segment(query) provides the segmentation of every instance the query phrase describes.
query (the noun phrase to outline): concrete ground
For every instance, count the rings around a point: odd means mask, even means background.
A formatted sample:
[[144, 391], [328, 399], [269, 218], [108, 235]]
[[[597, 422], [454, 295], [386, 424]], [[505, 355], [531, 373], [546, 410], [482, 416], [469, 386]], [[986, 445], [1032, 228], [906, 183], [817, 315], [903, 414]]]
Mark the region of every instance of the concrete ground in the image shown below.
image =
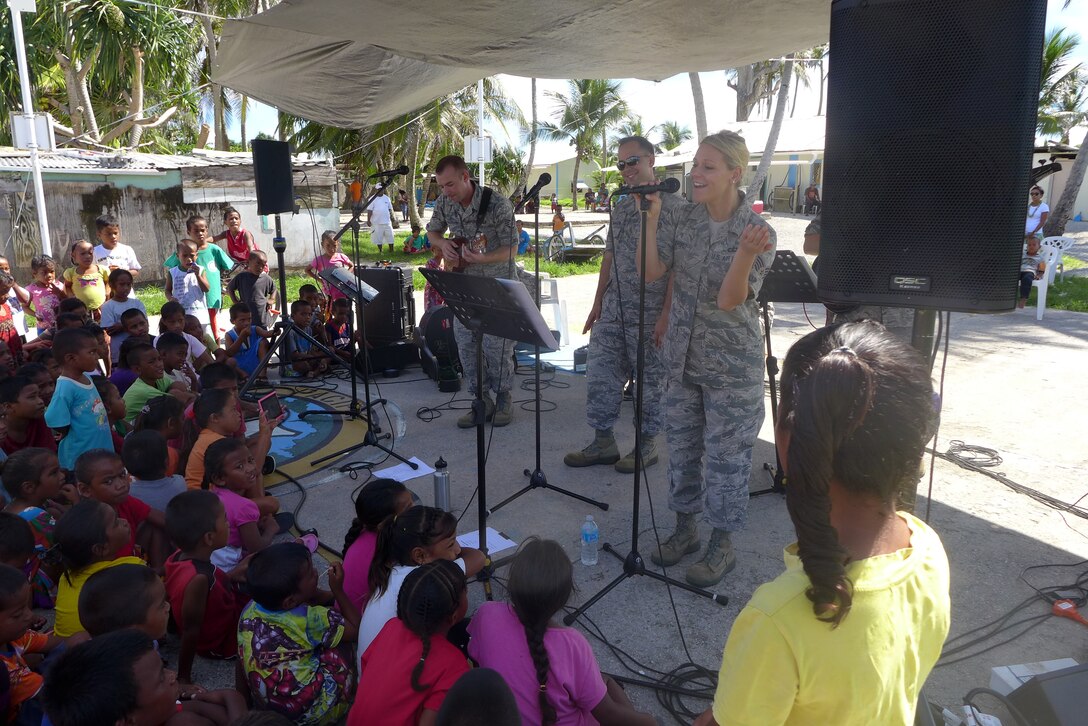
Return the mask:
[[[1082, 368], [1088, 352], [1088, 315], [1052, 310], [1038, 323], [1032, 309], [999, 315], [952, 314], [951, 337], [944, 377], [944, 411], [937, 449], [944, 452], [953, 439], [998, 450], [1004, 462], [992, 470], [1070, 504], [1088, 494], [1080, 469], [1088, 455], [1088, 440], [1080, 433], [1088, 387]], [[952, 637], [1001, 617], [1033, 593], [1027, 581], [1038, 587], [1071, 583], [1088, 568], [1088, 521], [1054, 510], [995, 481], [937, 459], [930, 497], [927, 474], [920, 486], [917, 510], [942, 536], [952, 567]], [[714, 591], [728, 598], [725, 606], [640, 576], [625, 581], [590, 609], [581, 627], [598, 628], [611, 644], [642, 663], [635, 669], [669, 671], [690, 660], [717, 672], [724, 643], [734, 618], [756, 587], [782, 572], [782, 548], [794, 539], [782, 496], [772, 494], [751, 499], [749, 528], [735, 538], [738, 566]], [[621, 573], [621, 563], [604, 552], [594, 568], [577, 562], [579, 528], [586, 514], [593, 514], [601, 529], [601, 539], [625, 554], [631, 549], [633, 482], [610, 468], [570, 469], [561, 462], [564, 454], [587, 444], [591, 434], [584, 421], [584, 376], [561, 372], [544, 376], [540, 463], [549, 483], [609, 503], [607, 512], [549, 490], [533, 490], [490, 515], [489, 524], [518, 541], [532, 534], [559, 540], [575, 562], [577, 589], [571, 605], [582, 603]], [[395, 451], [431, 463], [443, 456], [450, 465], [454, 511], [462, 515], [461, 532], [476, 528], [477, 467], [474, 430], [459, 430], [453, 422], [468, 405], [467, 388], [455, 397], [441, 392], [415, 367], [396, 379], [376, 379], [371, 390], [390, 402], [378, 414], [383, 430], [396, 432]], [[971, 688], [988, 685], [992, 666], [1066, 657], [1088, 660], [1088, 629], [1068, 619], [1049, 618], [1020, 638], [970, 659], [935, 670], [926, 687], [931, 700], [954, 707]], [[524, 368], [515, 379], [515, 420], [509, 427], [487, 431], [486, 496], [490, 507], [524, 486], [535, 463], [531, 377]], [[332, 468], [321, 469], [302, 480], [308, 496], [298, 515], [301, 526], [318, 528], [322, 540], [338, 548], [352, 516], [351, 492], [361, 483]], [[674, 520], [666, 505], [666, 468], [664, 462], [647, 470], [638, 521], [639, 549], [647, 558], [654, 541], [653, 525], [665, 536]], [[778, 305], [772, 337], [775, 354], [782, 359], [792, 342], [823, 321], [823, 306]], [[559, 279], [559, 296], [566, 301], [570, 330], [577, 340], [596, 286], [596, 275]], [[754, 451], [752, 490], [764, 489], [771, 482], [762, 465], [774, 462], [770, 411]], [[805, 217], [775, 214], [768, 219], [777, 232], [779, 248], [800, 251]], [[627, 687], [634, 703], [670, 724], [671, 718], [649, 689]], [[220, 665], [201, 660], [195, 671], [198, 680], [228, 684], [231, 672]], [[603, 643], [591, 639], [604, 671], [632, 676]], [[632, 443], [631, 404], [625, 403], [616, 431], [625, 452]], [[433, 502], [430, 476], [408, 482], [426, 504]], [[345, 461], [383, 461], [383, 453], [364, 449]], [[1088, 260], [1088, 231], [1081, 231], [1073, 255]], [[300, 496], [281, 486], [277, 491], [287, 509], [296, 506]], [[1023, 615], [1045, 615], [1050, 606], [1037, 602], [1024, 606]], [[470, 586], [472, 608], [484, 599], [482, 586]], [[692, 556], [669, 572], [679, 579]], [[502, 568], [496, 573], [496, 597], [502, 597]], [[690, 708], [701, 711], [708, 702], [690, 699]], [[939, 358], [933, 375], [940, 378], [943, 360]], [[983, 645], [999, 643], [1015, 629]]]

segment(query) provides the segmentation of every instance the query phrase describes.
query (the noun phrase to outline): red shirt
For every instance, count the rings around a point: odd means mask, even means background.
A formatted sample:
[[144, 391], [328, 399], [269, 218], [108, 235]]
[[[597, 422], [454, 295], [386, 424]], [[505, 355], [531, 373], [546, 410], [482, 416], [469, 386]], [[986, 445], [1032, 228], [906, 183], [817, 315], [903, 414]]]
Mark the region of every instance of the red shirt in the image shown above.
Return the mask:
[[240, 613], [249, 600], [234, 590], [226, 573], [210, 563], [186, 558], [181, 551], [177, 551], [165, 562], [165, 584], [172, 615], [180, 631], [184, 631], [183, 608], [185, 591], [192, 579], [198, 575], [207, 577], [209, 584], [205, 611], [197, 642], [197, 653], [203, 656], [217, 658], [231, 658], [237, 654], [237, 630]]
[[138, 556], [135, 552], [136, 546], [135, 542], [138, 528], [147, 518], [152, 508], [142, 501], [132, 496], [128, 497], [115, 507], [117, 515], [128, 522], [130, 526], [130, 543], [117, 552], [115, 557]]
[[348, 715], [347, 726], [416, 726], [424, 709], [438, 711], [450, 687], [469, 669], [465, 655], [442, 636], [432, 636], [430, 651], [425, 660], [420, 682], [431, 685], [425, 692], [416, 692], [411, 686], [411, 674], [422, 654], [422, 640], [408, 629], [397, 617], [387, 623], [361, 658], [359, 682], [357, 692], [360, 696], [355, 701]]
[[51, 428], [45, 423], [44, 418], [36, 418], [29, 421], [26, 431], [26, 440], [20, 443], [12, 439], [10, 433], [0, 442], [0, 446], [6, 454], [10, 455], [21, 449], [35, 447], [45, 448], [56, 453], [57, 449], [56, 438]]
[[15, 367], [22, 365], [22, 343], [19, 331], [14, 325], [12, 312], [9, 303], [5, 300], [0, 306], [0, 342], [7, 345], [12, 355]]

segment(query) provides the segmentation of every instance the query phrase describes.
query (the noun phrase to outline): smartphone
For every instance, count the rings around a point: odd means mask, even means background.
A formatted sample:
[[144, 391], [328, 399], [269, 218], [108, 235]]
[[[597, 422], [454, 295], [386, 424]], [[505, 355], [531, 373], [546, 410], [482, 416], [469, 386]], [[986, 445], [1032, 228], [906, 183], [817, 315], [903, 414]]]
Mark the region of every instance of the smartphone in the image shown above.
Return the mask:
[[283, 408], [276, 393], [272, 392], [258, 400], [258, 405], [260, 409], [264, 414], [267, 420], [274, 421], [280, 417], [283, 413]]

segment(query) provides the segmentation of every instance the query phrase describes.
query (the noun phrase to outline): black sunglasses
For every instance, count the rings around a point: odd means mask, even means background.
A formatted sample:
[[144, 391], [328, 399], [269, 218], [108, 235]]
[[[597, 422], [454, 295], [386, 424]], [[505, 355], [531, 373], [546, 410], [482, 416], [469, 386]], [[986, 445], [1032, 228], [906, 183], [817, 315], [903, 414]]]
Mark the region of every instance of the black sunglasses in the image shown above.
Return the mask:
[[618, 160], [617, 165], [618, 170], [622, 171], [628, 166], [637, 166], [640, 161], [642, 157], [638, 155], [634, 155], [622, 160]]

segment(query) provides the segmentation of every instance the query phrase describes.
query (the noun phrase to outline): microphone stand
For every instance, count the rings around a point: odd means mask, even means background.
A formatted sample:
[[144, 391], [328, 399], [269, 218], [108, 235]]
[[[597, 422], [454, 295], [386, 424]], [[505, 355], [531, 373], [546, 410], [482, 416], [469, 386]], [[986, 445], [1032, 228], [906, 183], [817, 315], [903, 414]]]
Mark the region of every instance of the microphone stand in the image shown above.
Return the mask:
[[636, 364], [635, 433], [635, 457], [631, 547], [629, 553], [623, 558], [608, 542], [603, 545], [604, 550], [623, 562], [623, 572], [582, 605], [563, 618], [563, 623], [569, 626], [582, 614], [622, 582], [637, 575], [645, 576], [707, 598], [721, 605], [727, 605], [729, 597], [673, 579], [662, 573], [647, 569], [638, 548], [640, 523], [640, 492], [643, 467], [641, 443], [643, 416], [643, 406], [645, 362], [645, 312], [647, 221], [649, 204], [644, 192], [641, 196], [641, 261], [638, 337]]
[[[534, 380], [535, 392], [534, 399], [535, 421], [535, 467], [531, 473], [527, 467], [522, 473], [529, 478], [528, 484], [490, 509], [489, 514], [494, 512], [528, 492], [539, 488], [548, 489], [592, 505], [604, 511], [608, 511], [608, 504], [550, 484], [541, 466], [541, 384], [540, 380], [541, 360], [541, 349], [539, 345], [534, 345]], [[539, 311], [540, 308], [540, 253], [539, 244], [534, 244], [534, 254], [536, 285], [534, 301]], [[522, 205], [530, 198], [536, 198], [534, 221], [535, 233], [539, 242], [539, 213], [540, 209], [539, 188], [533, 194], [522, 199]], [[508, 559], [505, 558], [495, 565], [500, 566]]]

